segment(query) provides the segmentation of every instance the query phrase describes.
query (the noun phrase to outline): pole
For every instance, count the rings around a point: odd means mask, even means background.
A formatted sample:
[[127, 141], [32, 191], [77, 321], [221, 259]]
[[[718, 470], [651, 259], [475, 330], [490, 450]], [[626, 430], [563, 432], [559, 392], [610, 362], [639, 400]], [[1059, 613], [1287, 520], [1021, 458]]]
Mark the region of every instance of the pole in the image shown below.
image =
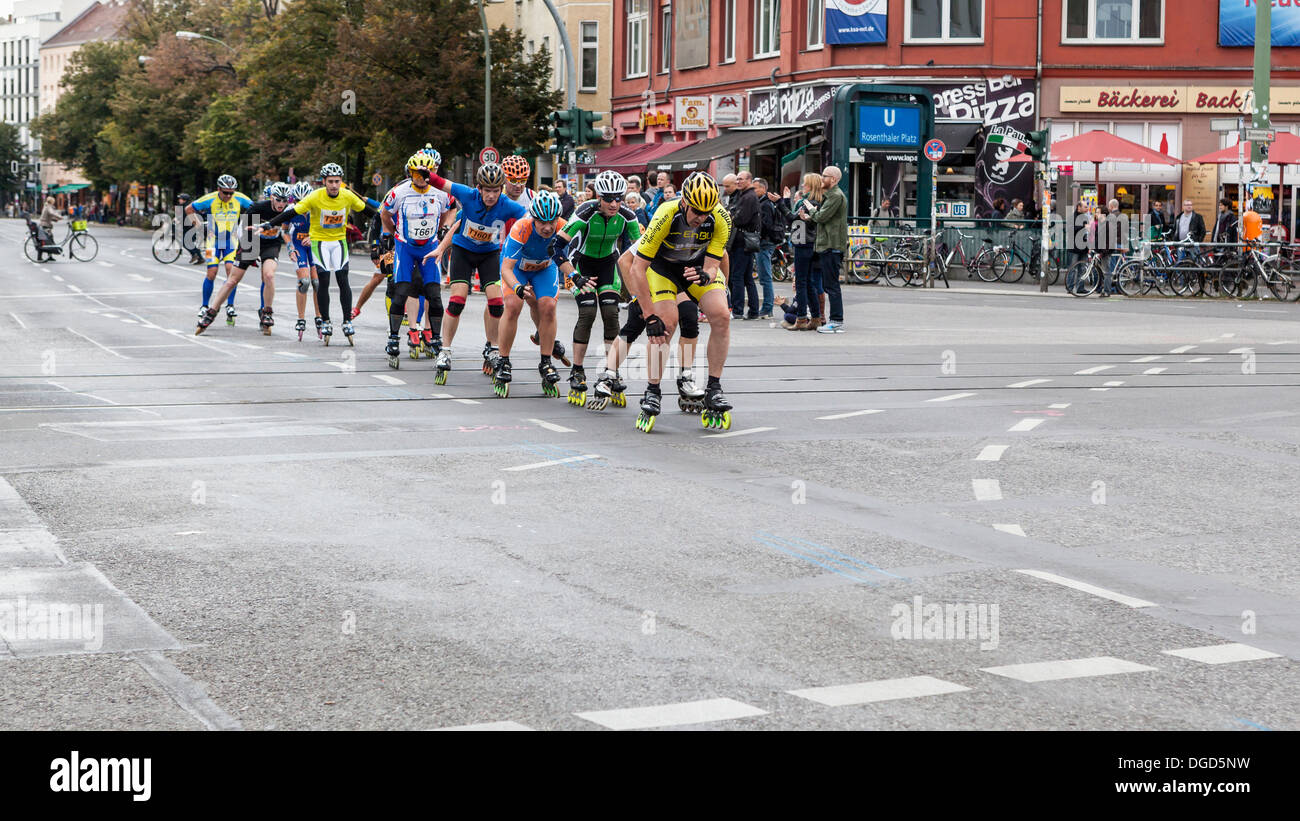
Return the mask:
[[1043, 122], [1042, 128], [1047, 130], [1049, 144], [1039, 166], [1041, 175], [1041, 193], [1040, 215], [1042, 223], [1041, 232], [1039, 279], [1040, 292], [1046, 293], [1048, 289], [1048, 282], [1047, 275], [1049, 256], [1049, 226], [1052, 208], [1052, 199], [1050, 187], [1050, 140], [1051, 118], [1047, 118]]
[[[566, 91], [567, 107], [572, 110], [577, 108], [577, 81], [576, 70], [571, 43], [566, 27], [558, 12], [552, 0], [543, 0], [557, 27], [559, 40], [564, 50], [566, 79]], [[565, 158], [572, 169], [576, 168], [576, 146], [571, 145]]]
[[[1271, 2], [1256, 2], [1254, 62], [1254, 108], [1252, 114], [1252, 127], [1257, 128], [1270, 128], [1270, 85], [1271, 33]], [[1263, 141], [1255, 141], [1252, 146], [1252, 154], [1251, 159], [1253, 163], [1267, 163]]]
[[1244, 118], [1238, 118], [1239, 129], [1237, 146], [1238, 160], [1238, 222], [1238, 242], [1244, 235], [1244, 214], [1246, 210], [1244, 195], [1245, 183], [1244, 176], [1244, 144], [1242, 128], [1244, 127]]
[[484, 118], [484, 147], [491, 146], [491, 57], [489, 31], [485, 11], [484, 0], [479, 0], [478, 4], [483, 34], [485, 50], [485, 94], [484, 103], [485, 107]]

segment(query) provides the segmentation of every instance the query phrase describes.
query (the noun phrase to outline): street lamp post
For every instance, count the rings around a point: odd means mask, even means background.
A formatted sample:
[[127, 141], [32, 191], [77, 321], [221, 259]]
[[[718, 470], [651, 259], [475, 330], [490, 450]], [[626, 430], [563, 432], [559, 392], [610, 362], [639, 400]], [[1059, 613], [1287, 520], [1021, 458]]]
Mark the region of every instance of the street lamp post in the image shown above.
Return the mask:
[[187, 40], [204, 39], [219, 44], [235, 53], [236, 50], [223, 41], [213, 37], [196, 32], [183, 30], [176, 33], [177, 38]]
[[484, 120], [484, 147], [491, 146], [491, 55], [489, 30], [485, 10], [485, 4], [500, 4], [506, 0], [479, 0], [478, 7], [483, 34], [485, 51], [485, 92], [484, 103], [485, 107]]

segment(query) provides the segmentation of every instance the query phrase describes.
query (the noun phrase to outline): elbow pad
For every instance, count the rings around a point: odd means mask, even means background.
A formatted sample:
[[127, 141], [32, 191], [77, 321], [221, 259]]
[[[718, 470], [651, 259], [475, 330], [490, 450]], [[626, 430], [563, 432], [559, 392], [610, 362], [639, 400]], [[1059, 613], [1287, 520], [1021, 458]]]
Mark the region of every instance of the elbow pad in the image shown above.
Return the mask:
[[561, 242], [561, 238], [558, 233], [551, 238], [548, 249], [550, 257], [557, 265], [561, 265], [569, 261], [567, 253], [568, 242]]

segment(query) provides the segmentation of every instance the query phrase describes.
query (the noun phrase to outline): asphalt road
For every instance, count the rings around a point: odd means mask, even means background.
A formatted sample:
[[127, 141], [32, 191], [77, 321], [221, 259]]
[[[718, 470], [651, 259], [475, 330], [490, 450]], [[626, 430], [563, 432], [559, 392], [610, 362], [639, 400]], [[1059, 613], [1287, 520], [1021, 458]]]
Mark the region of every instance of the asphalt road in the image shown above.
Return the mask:
[[[382, 292], [359, 319], [356, 348], [296, 339], [290, 276], [280, 276], [275, 335], [257, 331], [255, 286], [240, 287], [238, 324], [193, 337], [201, 269], [154, 262], [144, 232], [97, 226], [98, 260], [32, 265], [21, 256], [22, 223], [0, 220], [8, 251], [0, 269], [0, 729], [610, 728], [805, 729], [1299, 729], [1300, 587], [1295, 492], [1300, 463], [1300, 306], [1261, 301], [1080, 299], [955, 281], [952, 291], [846, 286], [846, 334], [788, 333], [764, 321], [736, 323], [724, 386], [736, 407], [732, 429], [718, 436], [668, 402], [652, 434], [633, 428], [643, 357], [631, 362], [629, 407], [592, 412], [540, 396], [530, 344], [521, 332], [512, 397], [497, 400], [479, 369], [481, 295], [471, 298], [448, 384], [435, 386], [430, 359], [387, 367]], [[49, 627], [51, 603], [78, 617], [82, 632]], [[560, 327], [571, 330], [576, 311], [563, 300]]]

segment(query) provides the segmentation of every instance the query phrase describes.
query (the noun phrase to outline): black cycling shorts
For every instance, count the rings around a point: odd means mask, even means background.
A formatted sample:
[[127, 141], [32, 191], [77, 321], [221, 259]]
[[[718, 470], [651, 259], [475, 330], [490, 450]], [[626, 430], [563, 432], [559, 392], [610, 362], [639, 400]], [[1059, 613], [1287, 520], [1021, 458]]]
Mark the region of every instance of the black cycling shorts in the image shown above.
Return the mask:
[[260, 266], [261, 262], [270, 259], [277, 259], [283, 242], [269, 242], [263, 241], [254, 249], [247, 251], [241, 251], [241, 256], [235, 267], [243, 271], [253, 266]]
[[472, 252], [454, 244], [452, 245], [449, 278], [450, 283], [454, 284], [458, 282], [471, 283], [474, 272], [478, 271], [480, 286], [484, 289], [500, 281], [500, 257], [501, 253], [499, 249], [485, 253]]

